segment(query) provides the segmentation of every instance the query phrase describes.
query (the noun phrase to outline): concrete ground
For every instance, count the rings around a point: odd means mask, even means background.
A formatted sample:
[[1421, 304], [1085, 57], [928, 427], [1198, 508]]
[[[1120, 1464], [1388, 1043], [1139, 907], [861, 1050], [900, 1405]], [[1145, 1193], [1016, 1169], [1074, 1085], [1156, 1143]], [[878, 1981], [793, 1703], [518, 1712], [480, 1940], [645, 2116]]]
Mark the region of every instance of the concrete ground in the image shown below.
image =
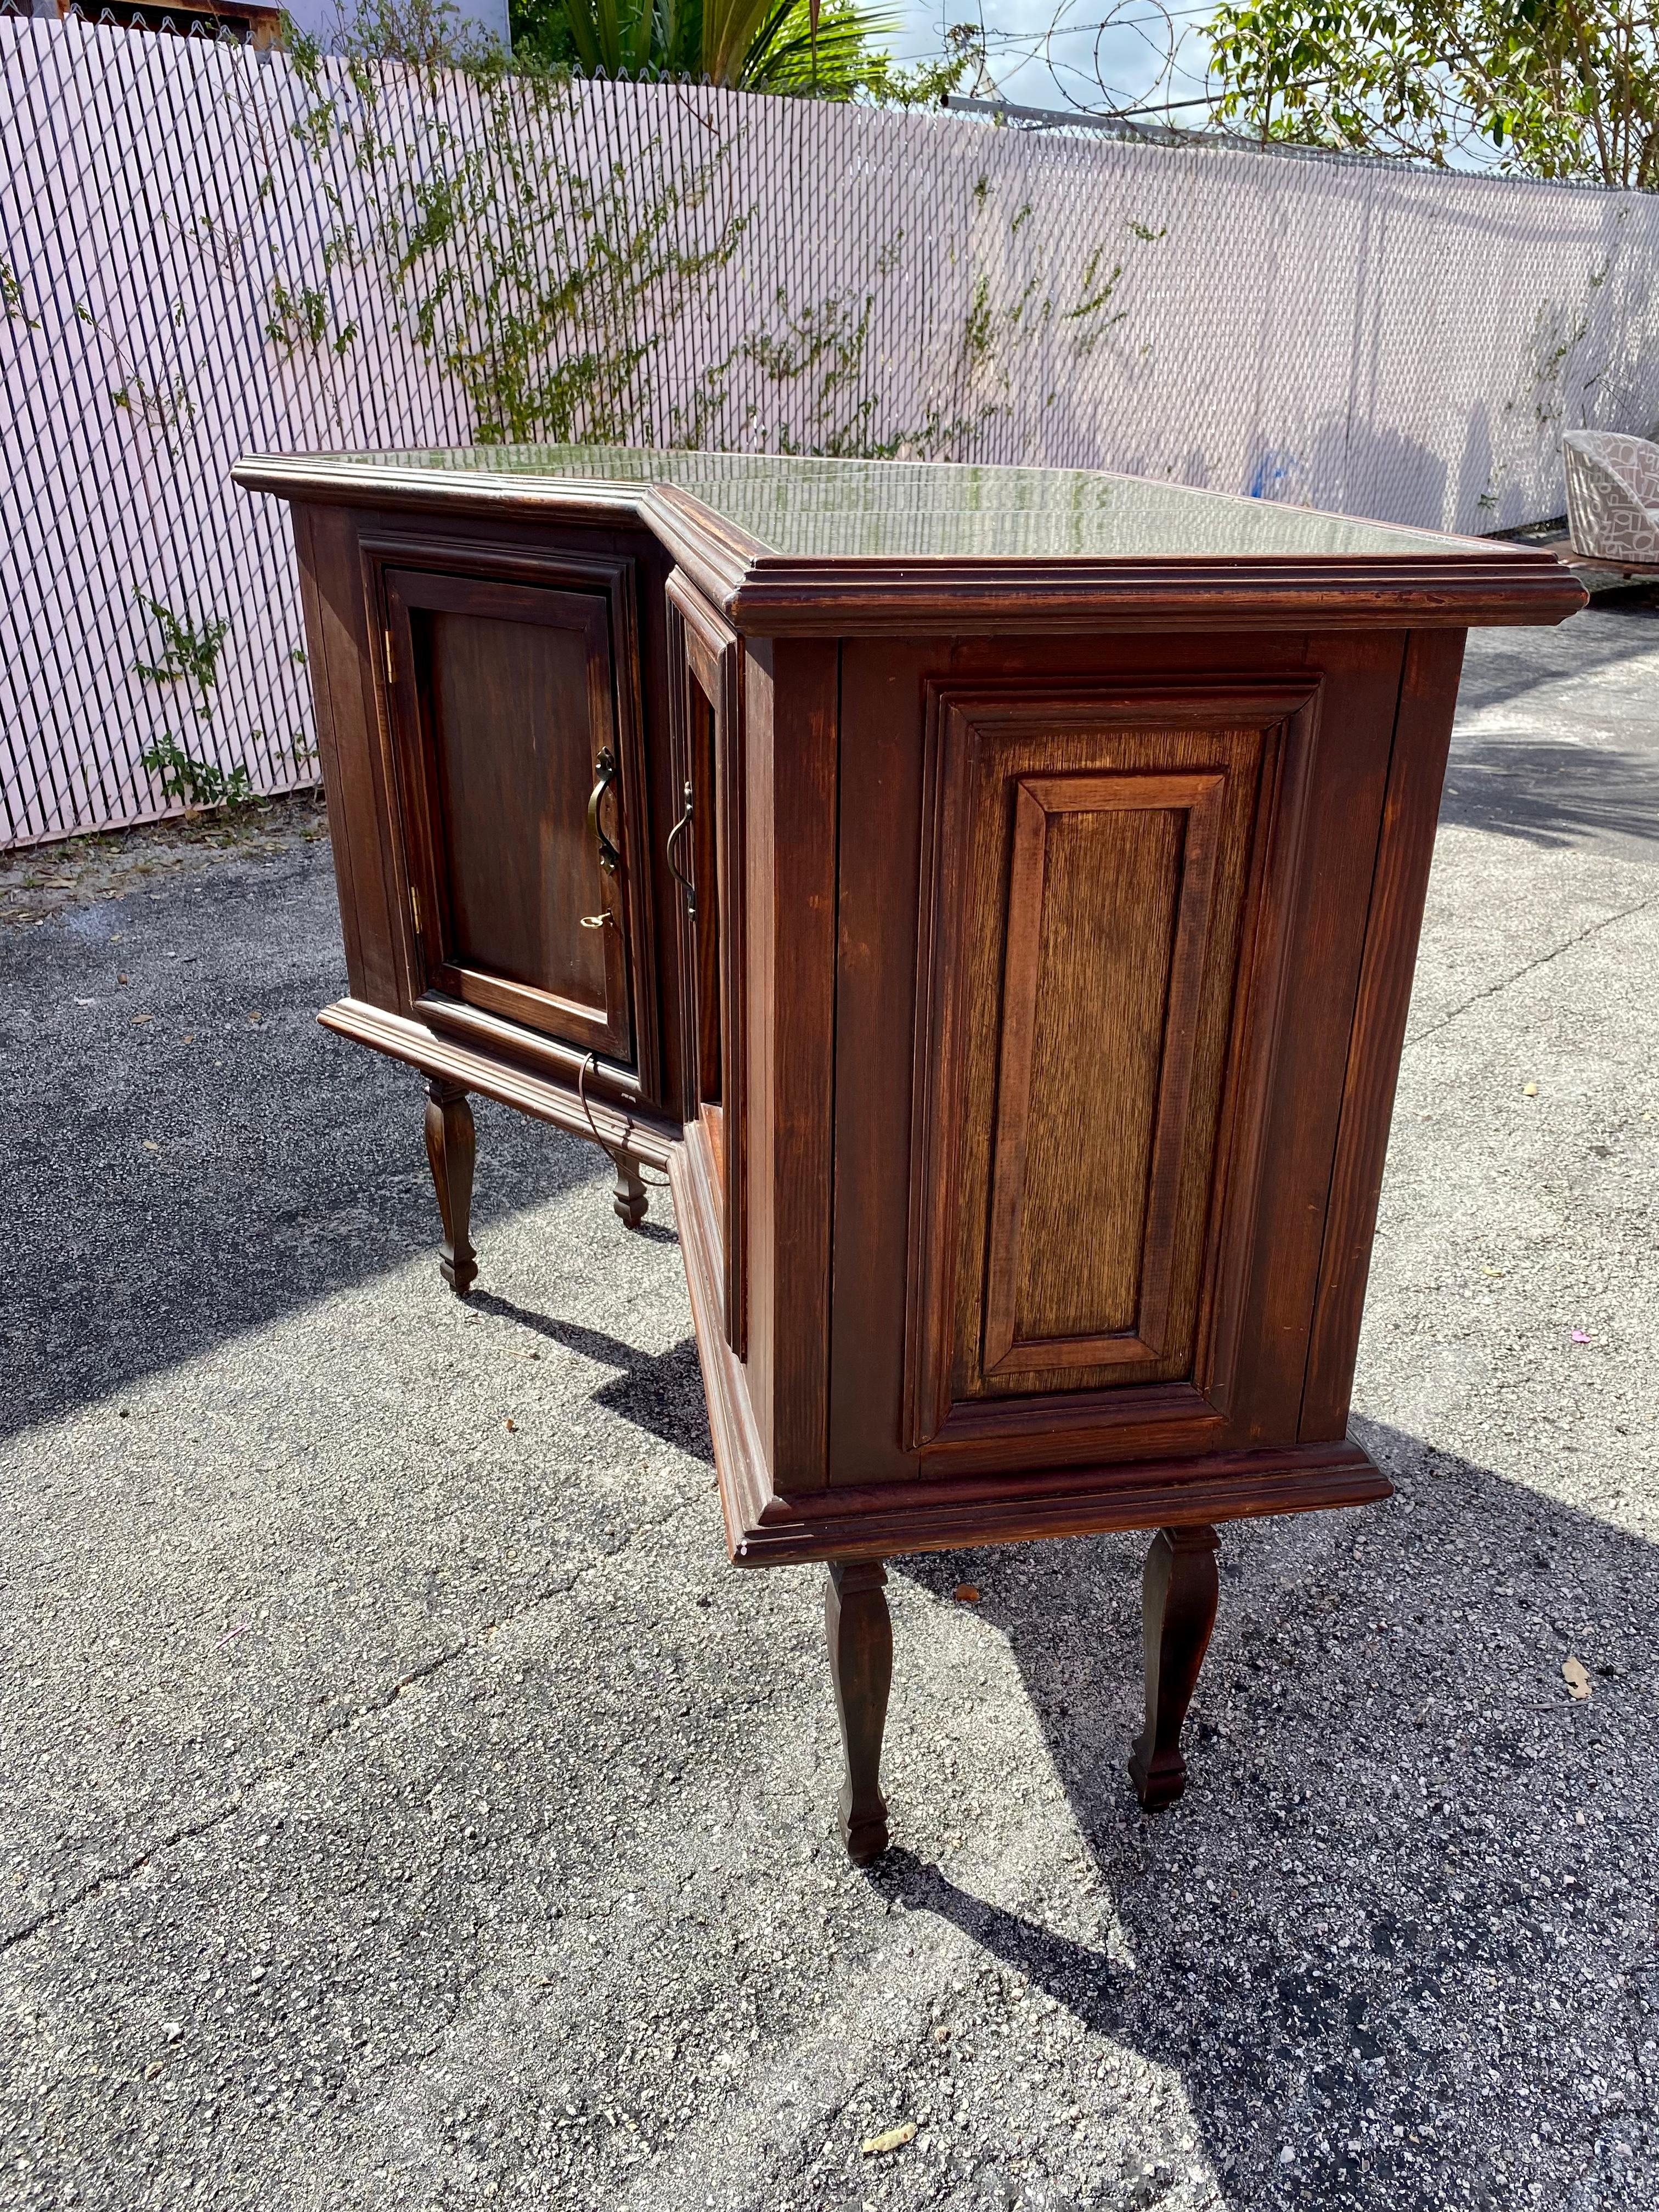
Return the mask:
[[1474, 644], [1402, 1079], [1358, 1386], [1356, 1427], [1400, 1485], [1387, 1506], [1224, 1533], [1222, 1615], [1194, 1714], [1188, 1796], [1148, 1824], [1122, 1771], [1139, 1698], [1137, 1537], [913, 1560], [892, 1575], [898, 1657], [886, 1772], [898, 1845], [871, 1874], [848, 1869], [830, 1826], [838, 1763], [814, 1569], [739, 1576], [726, 1565], [680, 1264], [664, 1198], [641, 1237], [619, 1230], [593, 1153], [487, 1106], [480, 1113], [480, 1295], [463, 1307], [441, 1285], [415, 1079], [319, 1031], [313, 1016], [344, 983], [326, 848], [295, 829], [151, 867], [57, 851], [0, 870], [0, 1074], [10, 1158], [0, 1381], [0, 2203], [33, 2208], [617, 2208], [617, 2212], [809, 2212], [932, 2207], [1593, 2207], [1659, 2203], [1659, 613], [1637, 602]]

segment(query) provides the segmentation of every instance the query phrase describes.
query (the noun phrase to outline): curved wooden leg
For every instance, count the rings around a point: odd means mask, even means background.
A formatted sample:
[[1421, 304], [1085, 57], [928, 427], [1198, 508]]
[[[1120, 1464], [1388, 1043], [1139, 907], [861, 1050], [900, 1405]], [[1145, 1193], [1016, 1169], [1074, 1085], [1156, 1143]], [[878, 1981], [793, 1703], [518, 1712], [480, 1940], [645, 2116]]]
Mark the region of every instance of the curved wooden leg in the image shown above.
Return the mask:
[[1154, 1539], [1146, 1560], [1142, 1586], [1146, 1722], [1127, 1764], [1141, 1804], [1148, 1812], [1162, 1809], [1180, 1796], [1186, 1784], [1186, 1767], [1180, 1747], [1181, 1732], [1213, 1626], [1218, 1603], [1217, 1534], [1212, 1526], [1199, 1526], [1162, 1529]]
[[613, 1201], [614, 1212], [629, 1230], [637, 1229], [646, 1216], [648, 1202], [646, 1186], [639, 1173], [638, 1163], [624, 1153], [615, 1155], [616, 1178]]
[[465, 1296], [477, 1277], [476, 1255], [469, 1238], [470, 1212], [476, 1149], [473, 1117], [465, 1089], [444, 1079], [428, 1079], [425, 1124], [426, 1144], [443, 1225], [442, 1276], [458, 1296]]
[[840, 1796], [840, 1826], [850, 1857], [860, 1866], [872, 1863], [888, 1848], [887, 1806], [879, 1787], [880, 1753], [891, 1678], [892, 1638], [883, 1565], [878, 1563], [831, 1564], [825, 1596], [825, 1626], [830, 1662], [847, 1765], [847, 1778]]

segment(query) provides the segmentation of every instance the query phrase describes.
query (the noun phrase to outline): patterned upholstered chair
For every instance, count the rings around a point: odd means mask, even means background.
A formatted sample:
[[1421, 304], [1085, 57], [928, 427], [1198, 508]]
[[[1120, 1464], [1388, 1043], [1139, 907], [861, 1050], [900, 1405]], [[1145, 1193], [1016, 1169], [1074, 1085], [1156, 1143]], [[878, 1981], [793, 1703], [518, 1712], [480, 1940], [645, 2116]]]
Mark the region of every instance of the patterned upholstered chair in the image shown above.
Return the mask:
[[1573, 550], [1586, 558], [1630, 570], [1659, 568], [1659, 443], [1636, 436], [1610, 432], [1576, 431], [1563, 437], [1570, 534]]

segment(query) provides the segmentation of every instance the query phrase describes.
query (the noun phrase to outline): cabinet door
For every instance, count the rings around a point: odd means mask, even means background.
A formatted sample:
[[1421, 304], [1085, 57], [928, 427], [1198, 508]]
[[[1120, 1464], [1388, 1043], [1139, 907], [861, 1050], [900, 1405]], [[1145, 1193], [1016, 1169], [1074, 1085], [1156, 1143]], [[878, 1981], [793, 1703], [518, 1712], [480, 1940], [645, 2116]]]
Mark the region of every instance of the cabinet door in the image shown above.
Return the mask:
[[574, 1046], [626, 1063], [634, 1058], [626, 888], [629, 800], [617, 716], [608, 601], [605, 593], [395, 569], [386, 571], [394, 724], [404, 798], [405, 828], [426, 987]]

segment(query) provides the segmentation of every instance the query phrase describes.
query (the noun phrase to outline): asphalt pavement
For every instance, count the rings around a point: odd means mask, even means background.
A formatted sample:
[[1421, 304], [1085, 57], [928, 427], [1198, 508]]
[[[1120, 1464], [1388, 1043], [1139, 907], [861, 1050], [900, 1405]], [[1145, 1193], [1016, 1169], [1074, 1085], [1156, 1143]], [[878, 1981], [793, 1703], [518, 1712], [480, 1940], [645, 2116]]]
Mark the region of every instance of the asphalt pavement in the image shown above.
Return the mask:
[[1139, 1536], [902, 1560], [890, 1577], [897, 1651], [886, 1772], [896, 1848], [867, 1874], [848, 1868], [831, 1825], [840, 1753], [822, 1649], [820, 1570], [738, 1574], [726, 1564], [683, 1277], [665, 1194], [629, 1237], [592, 1151], [485, 1104], [479, 1109], [478, 1294], [464, 1306], [441, 1285], [416, 1078], [317, 1029], [344, 981], [327, 846], [301, 805], [211, 841], [167, 830], [0, 863], [0, 1091], [9, 1152], [0, 1387], [0, 2203], [21, 2207], [811, 2212], [920, 2208], [1590, 2208], [1659, 2203], [1659, 613], [1638, 601], [1473, 642], [1401, 1079], [1356, 1393], [1355, 1428], [1399, 1485], [1385, 1506], [1224, 1531], [1221, 1616], [1191, 1721], [1188, 1796], [1149, 1823], [1123, 1773], [1139, 1717]]

